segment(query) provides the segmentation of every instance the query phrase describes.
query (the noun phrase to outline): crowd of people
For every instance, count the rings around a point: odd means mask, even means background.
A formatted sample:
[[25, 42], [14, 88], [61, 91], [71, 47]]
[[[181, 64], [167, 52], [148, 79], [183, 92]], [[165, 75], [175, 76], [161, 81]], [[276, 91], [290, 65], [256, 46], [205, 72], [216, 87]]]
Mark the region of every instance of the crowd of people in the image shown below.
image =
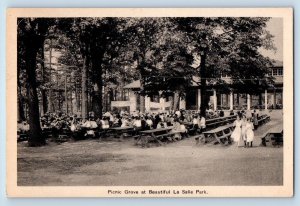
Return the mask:
[[[88, 118], [84, 119], [79, 117], [76, 115], [69, 115], [62, 113], [48, 113], [42, 116], [40, 122], [42, 130], [50, 132], [52, 136], [57, 137], [59, 134], [67, 132], [72, 133], [79, 138], [96, 137], [99, 130], [104, 130], [115, 127], [132, 127], [138, 131], [153, 129], [167, 128], [172, 126], [172, 132], [178, 132], [181, 134], [178, 138], [180, 139], [186, 136], [190, 130], [200, 133], [206, 130], [206, 120], [211, 118], [224, 117], [224, 111], [207, 111], [206, 118], [195, 111], [178, 110], [173, 112], [163, 112], [153, 113], [147, 112], [145, 113], [135, 112], [131, 114], [125, 111], [115, 112], [108, 112], [104, 113], [102, 118], [95, 118], [92, 112], [90, 113]], [[251, 147], [254, 135], [252, 130], [257, 128], [257, 122], [258, 114], [254, 111], [251, 118], [246, 116], [245, 111], [237, 112], [237, 118], [234, 122], [235, 128], [231, 136], [232, 139], [240, 145], [243, 140], [245, 145]], [[19, 133], [25, 133], [29, 131], [29, 124], [25, 121], [18, 121], [18, 129]], [[230, 115], [235, 115], [234, 111], [230, 111]]]

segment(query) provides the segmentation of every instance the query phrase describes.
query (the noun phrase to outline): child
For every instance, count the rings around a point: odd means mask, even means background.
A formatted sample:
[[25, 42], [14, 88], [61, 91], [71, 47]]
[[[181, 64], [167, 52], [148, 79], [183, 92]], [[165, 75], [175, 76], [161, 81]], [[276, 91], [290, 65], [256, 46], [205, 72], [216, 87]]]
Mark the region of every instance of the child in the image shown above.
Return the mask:
[[253, 131], [254, 127], [252, 121], [251, 123], [251, 118], [247, 118], [246, 129], [246, 135], [247, 147], [249, 147], [249, 144], [251, 148], [252, 146], [252, 145], [254, 137], [254, 133]]
[[241, 115], [242, 113], [241, 128], [241, 133], [242, 139], [244, 142], [244, 147], [248, 146], [247, 145], [247, 138], [246, 134], [247, 128], [246, 129], [247, 123], [247, 119], [245, 115], [244, 116], [242, 112]]

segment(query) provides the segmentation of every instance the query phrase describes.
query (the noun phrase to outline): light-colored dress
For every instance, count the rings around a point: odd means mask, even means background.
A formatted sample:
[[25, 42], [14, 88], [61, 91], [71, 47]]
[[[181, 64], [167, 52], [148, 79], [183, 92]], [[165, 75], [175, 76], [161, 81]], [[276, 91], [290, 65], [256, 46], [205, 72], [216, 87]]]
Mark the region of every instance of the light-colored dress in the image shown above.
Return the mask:
[[241, 132], [242, 138], [245, 142], [247, 140], [246, 133], [246, 128], [247, 122], [243, 120], [241, 122]]
[[240, 140], [241, 136], [241, 120], [235, 120], [233, 124], [234, 124], [235, 128], [231, 135], [231, 139], [232, 138], [234, 142], [238, 142]]
[[253, 131], [254, 127], [252, 122], [248, 122], [246, 125], [246, 136], [247, 142], [252, 142], [254, 138], [254, 133]]

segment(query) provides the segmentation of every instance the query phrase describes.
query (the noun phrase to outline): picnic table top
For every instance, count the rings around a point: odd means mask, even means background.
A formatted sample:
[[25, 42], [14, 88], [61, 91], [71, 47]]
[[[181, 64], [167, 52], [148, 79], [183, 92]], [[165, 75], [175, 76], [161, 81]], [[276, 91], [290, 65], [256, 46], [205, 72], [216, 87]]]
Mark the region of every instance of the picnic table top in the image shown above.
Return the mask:
[[109, 129], [116, 130], [124, 130], [133, 129], [133, 127], [131, 126], [128, 126], [124, 127], [114, 127]]
[[141, 133], [149, 134], [157, 132], [166, 131], [168, 131], [172, 129], [174, 127], [168, 127], [166, 128], [153, 129], [149, 130], [141, 131]]
[[205, 121], [208, 122], [219, 120], [231, 118], [238, 116], [236, 115], [232, 115], [228, 116], [220, 117], [216, 118], [208, 119]]
[[52, 127], [44, 126], [46, 127], [41, 127], [42, 130], [52, 129]]
[[192, 125], [194, 123], [192, 122], [182, 122], [182, 124], [187, 125]]
[[275, 127], [273, 127], [269, 129], [268, 133], [279, 133], [283, 132], [283, 125], [278, 125]]
[[204, 132], [202, 133], [206, 134], [210, 134], [222, 131], [223, 130], [233, 126], [233, 124], [229, 124], [216, 128], [215, 129]]

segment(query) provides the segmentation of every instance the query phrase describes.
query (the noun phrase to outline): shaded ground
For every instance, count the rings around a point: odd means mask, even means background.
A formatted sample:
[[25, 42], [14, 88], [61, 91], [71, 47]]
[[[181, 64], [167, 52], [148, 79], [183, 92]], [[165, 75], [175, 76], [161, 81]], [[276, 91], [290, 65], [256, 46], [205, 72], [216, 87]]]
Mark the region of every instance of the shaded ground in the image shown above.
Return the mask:
[[[238, 148], [234, 145], [225, 147], [224, 146], [208, 144], [206, 145], [196, 145], [194, 138], [189, 138], [175, 143], [171, 143], [164, 146], [147, 148], [145, 149], [135, 146], [132, 139], [128, 139], [123, 142], [111, 141], [107, 141], [99, 142], [95, 140], [87, 140], [75, 142], [68, 142], [58, 145], [53, 143], [44, 147], [36, 148], [31, 148], [27, 147], [25, 142], [18, 143], [18, 185], [71, 186], [119, 186], [124, 185], [133, 186], [143, 185], [151, 186], [170, 185], [174, 186], [211, 185], [217, 186], [228, 185], [283, 185], [283, 148], [263, 147], [258, 147], [260, 140], [255, 138], [254, 148]], [[258, 136], [268, 129], [282, 123], [281, 118], [281, 113], [273, 111], [271, 114], [271, 121], [257, 130], [254, 135]]]

